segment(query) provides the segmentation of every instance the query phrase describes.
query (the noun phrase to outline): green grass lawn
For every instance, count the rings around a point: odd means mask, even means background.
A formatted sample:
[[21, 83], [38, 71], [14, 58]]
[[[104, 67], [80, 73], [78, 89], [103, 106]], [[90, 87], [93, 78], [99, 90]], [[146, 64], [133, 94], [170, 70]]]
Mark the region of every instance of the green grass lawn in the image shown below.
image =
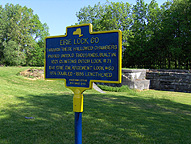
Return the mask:
[[[130, 90], [126, 92], [108, 92], [101, 94], [93, 90], [89, 90], [84, 93], [83, 131], [83, 143], [86, 144], [191, 144], [191, 93], [184, 93], [160, 91], [151, 90], [139, 92], [133, 92]], [[72, 92], [64, 87], [63, 81], [29, 80], [17, 74], [21, 71], [28, 69], [25, 67], [0, 67], [0, 144], [74, 144], [74, 128], [73, 97]], [[24, 117], [33, 117], [33, 119], [27, 119]]]

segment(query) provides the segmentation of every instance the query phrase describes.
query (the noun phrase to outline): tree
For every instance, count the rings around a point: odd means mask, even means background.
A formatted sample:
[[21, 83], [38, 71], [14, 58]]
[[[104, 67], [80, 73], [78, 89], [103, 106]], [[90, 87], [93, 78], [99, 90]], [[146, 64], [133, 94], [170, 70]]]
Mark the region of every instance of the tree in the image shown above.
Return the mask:
[[123, 66], [129, 66], [127, 67], [134, 66], [143, 67], [143, 66], [145, 62], [145, 58], [148, 58], [144, 55], [145, 53], [147, 38], [147, 27], [146, 23], [147, 23], [146, 19], [147, 9], [147, 4], [145, 4], [143, 0], [137, 0], [137, 4], [132, 7], [132, 25], [130, 28], [131, 33], [132, 31], [133, 37], [130, 37], [128, 40], [130, 44], [129, 45], [125, 51], [125, 57], [123, 60]]
[[146, 46], [144, 52], [145, 58], [144, 67], [147, 68], [162, 68], [161, 61], [165, 61], [164, 55], [165, 49], [164, 51], [164, 46], [161, 46], [163, 43], [164, 42], [159, 40], [159, 38], [161, 33], [162, 25], [161, 27], [162, 15], [162, 11], [159, 7], [155, 0], [153, 0], [147, 5], [146, 18], [146, 39], [145, 43]]
[[39, 19], [38, 15], [34, 15], [32, 9], [28, 8], [25, 6], [23, 7], [17, 4], [17, 5], [10, 4], [6, 4], [4, 8], [3, 9], [1, 5], [0, 8], [0, 12], [1, 16], [0, 17], [0, 21], [3, 25], [4, 26], [0, 26], [0, 33], [2, 30], [2, 35], [0, 35], [0, 46], [1, 50], [0, 53], [1, 57], [0, 60], [4, 63], [6, 60], [6, 64], [11, 64], [11, 61], [10, 63], [8, 62], [9, 58], [5, 58], [10, 56], [7, 55], [12, 53], [7, 51], [11, 50], [10, 43], [14, 43], [14, 45], [18, 45], [15, 48], [17, 47], [17, 55], [18, 55], [22, 54], [23, 56], [22, 62], [16, 64], [29, 65], [33, 54], [32, 54], [35, 50], [33, 49], [39, 48], [39, 45], [43, 50], [44, 37], [50, 34], [48, 32], [48, 27], [46, 24], [42, 24]]
[[20, 49], [19, 45], [16, 42], [12, 41], [8, 41], [8, 43], [4, 42], [4, 51], [3, 49], [4, 56], [3, 63], [7, 65], [13, 66], [22, 65], [24, 63], [26, 62], [22, 59], [25, 59], [25, 57], [24, 53], [21, 52]]
[[4, 10], [0, 4], [0, 64], [3, 62], [1, 62], [4, 57], [3, 53], [4, 47], [3, 45], [5, 33], [7, 33], [5, 31], [6, 25], [6, 21], [5, 20], [7, 19], [7, 15], [5, 15], [4, 11], [3, 13]]
[[85, 23], [92, 23], [94, 26], [94, 31], [121, 29], [123, 36], [122, 40], [123, 42], [123, 47], [125, 51], [123, 51], [123, 67], [153, 68], [172, 68], [187, 69], [191, 68], [191, 26], [190, 22], [191, 22], [191, 0], [169, 0], [163, 4], [159, 7], [155, 0], [153, 0], [148, 4], [145, 3], [144, 0], [137, 0], [135, 5], [132, 6], [127, 3], [119, 2], [108, 2], [102, 5], [99, 3], [93, 7], [90, 6], [82, 8], [76, 15], [80, 24]]
[[34, 66], [40, 66], [44, 65], [44, 48], [40, 47], [39, 44], [36, 44], [35, 48], [33, 49], [31, 49], [31, 56], [30, 54], [31, 57], [30, 58], [29, 65]]
[[117, 2], [108, 2], [103, 5], [99, 4], [101, 3], [96, 4], [92, 7], [90, 6], [82, 8], [80, 10], [76, 15], [80, 24], [91, 23], [93, 24], [93, 30], [96, 31], [116, 30], [122, 30], [123, 40], [123, 45], [125, 48], [128, 44], [127, 39], [131, 33], [129, 30], [129, 28], [131, 21], [131, 14], [130, 16], [131, 10], [131, 6], [129, 3]]
[[188, 0], [175, 0], [172, 2], [168, 2], [164, 3], [161, 7], [162, 11], [162, 21], [161, 26], [162, 24], [162, 29], [160, 30], [161, 36], [157, 38], [162, 41], [163, 41], [163, 47], [166, 48], [162, 51], [166, 53], [165, 59], [167, 59], [168, 63], [168, 68], [177, 68], [181, 69], [184, 68], [189, 69], [189, 66], [191, 61], [190, 56], [191, 56], [190, 43], [191, 38], [190, 33], [190, 28], [191, 30], [190, 23], [191, 18], [190, 15], [191, 11], [190, 10], [191, 2]]

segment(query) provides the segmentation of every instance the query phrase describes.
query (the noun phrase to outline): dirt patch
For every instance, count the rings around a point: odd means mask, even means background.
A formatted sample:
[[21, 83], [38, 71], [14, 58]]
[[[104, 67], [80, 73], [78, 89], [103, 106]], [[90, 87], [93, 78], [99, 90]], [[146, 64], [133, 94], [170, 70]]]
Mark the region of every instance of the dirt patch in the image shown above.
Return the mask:
[[27, 69], [27, 70], [20, 72], [20, 76], [21, 75], [29, 79], [35, 80], [38, 79], [44, 79], [44, 70], [42, 69]]

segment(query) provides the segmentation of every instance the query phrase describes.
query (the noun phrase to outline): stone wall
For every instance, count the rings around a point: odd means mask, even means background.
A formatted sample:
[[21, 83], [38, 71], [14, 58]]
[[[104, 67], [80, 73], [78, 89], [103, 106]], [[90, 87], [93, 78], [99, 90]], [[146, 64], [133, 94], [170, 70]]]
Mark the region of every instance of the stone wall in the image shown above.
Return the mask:
[[123, 69], [122, 72], [122, 85], [127, 85], [130, 87], [128, 88], [141, 90], [148, 89], [149, 89], [150, 81], [151, 80], [147, 80], [146, 77], [146, 71], [148, 70], [144, 69]]
[[169, 91], [186, 92], [191, 92], [191, 74], [189, 70], [148, 70], [146, 75], [146, 79], [150, 80], [150, 89], [165, 90]]
[[121, 84], [105, 83], [97, 83], [96, 81], [96, 84], [106, 85], [111, 86], [115, 86], [119, 87], [123, 85], [127, 85], [129, 88], [134, 89], [144, 90], [145, 89], [149, 89], [150, 80], [147, 80], [145, 79], [146, 75], [146, 69], [136, 69], [130, 70], [132, 69], [122, 69], [122, 82]]
[[119, 87], [123, 85], [127, 85], [132, 89], [137, 89], [141, 90], [148, 89], [164, 90], [168, 91], [187, 92], [191, 92], [191, 71], [187, 70], [163, 70], [149, 69], [151, 70], [145, 69], [123, 69], [122, 72], [122, 82], [121, 84], [103, 83], [96, 83], [98, 84], [102, 84], [112, 86], [117, 86]]

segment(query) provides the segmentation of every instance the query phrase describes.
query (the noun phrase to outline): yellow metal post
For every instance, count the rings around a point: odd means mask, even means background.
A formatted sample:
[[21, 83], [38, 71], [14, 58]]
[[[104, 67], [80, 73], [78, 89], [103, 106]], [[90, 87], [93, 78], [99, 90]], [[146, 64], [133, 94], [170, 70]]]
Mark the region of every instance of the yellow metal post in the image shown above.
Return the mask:
[[82, 93], [88, 88], [77, 88], [71, 87], [70, 89], [74, 92], [73, 101], [73, 111], [76, 112], [83, 112], [83, 94]]
[[73, 111], [76, 112], [83, 112], [83, 93], [82, 95], [83, 91], [82, 93], [79, 89], [75, 89], [77, 90], [74, 90], [73, 105]]
[[82, 144], [82, 120], [83, 104], [83, 95], [82, 93], [88, 88], [78, 88], [70, 87], [70, 89], [74, 92], [73, 103], [73, 110], [75, 113], [75, 144]]

